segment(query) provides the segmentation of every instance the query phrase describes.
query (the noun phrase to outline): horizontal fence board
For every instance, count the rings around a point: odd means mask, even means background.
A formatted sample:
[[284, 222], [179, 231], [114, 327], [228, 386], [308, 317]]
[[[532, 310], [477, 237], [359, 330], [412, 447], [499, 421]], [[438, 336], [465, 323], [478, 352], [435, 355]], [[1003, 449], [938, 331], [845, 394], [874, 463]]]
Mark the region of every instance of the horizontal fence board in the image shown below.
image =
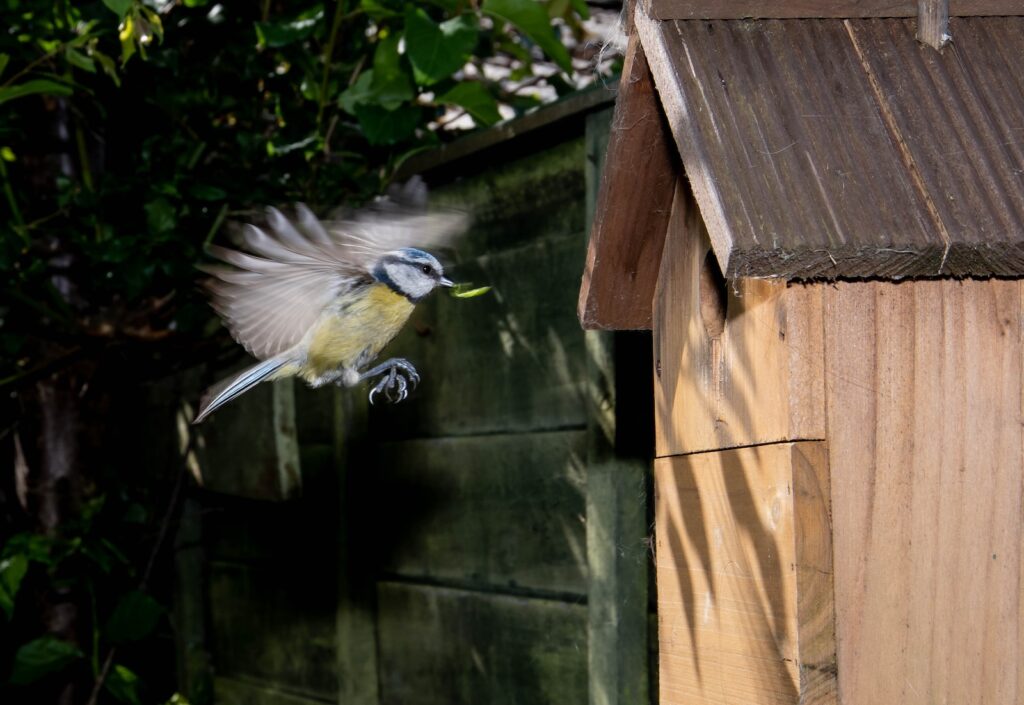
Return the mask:
[[380, 525], [376, 554], [385, 573], [493, 587], [509, 587], [586, 594], [586, 559], [584, 466], [586, 445], [585, 431], [562, 432], [422, 440], [381, 444], [377, 453], [381, 466], [374, 471], [378, 486], [374, 496], [378, 516], [390, 517]]
[[583, 705], [588, 702], [586, 624], [586, 605], [384, 582], [379, 585], [381, 701], [384, 705], [515, 705]]
[[496, 164], [475, 175], [438, 188], [431, 192], [431, 202], [440, 207], [450, 207], [468, 212], [473, 217], [468, 231], [454, 243], [452, 254], [458, 262], [566, 233], [581, 232], [585, 229], [585, 147], [583, 138], [579, 137], [541, 152], [530, 153], [515, 161]]
[[333, 449], [328, 445], [312, 444], [300, 448], [304, 482], [307, 490], [301, 498], [287, 502], [273, 503], [208, 495], [203, 525], [206, 551], [212, 559], [231, 562], [272, 565], [295, 560], [321, 560], [329, 546], [327, 537], [333, 537], [336, 524], [334, 510], [336, 505]]
[[[584, 241], [582, 233], [542, 239], [530, 245], [485, 256], [456, 270], [455, 279], [493, 286], [493, 291], [473, 299], [454, 299], [440, 292], [414, 312], [410, 325], [382, 357], [395, 356], [407, 357], [422, 374], [422, 382], [407, 401], [397, 405], [377, 404], [371, 411], [371, 433], [387, 439], [583, 427], [586, 422], [583, 392], [586, 365], [584, 338], [575, 314], [575, 300], [580, 278]], [[365, 387], [352, 393], [365, 393]]]
[[220, 675], [258, 678], [284, 690], [327, 699], [335, 698], [337, 691], [335, 635], [335, 567], [322, 556], [318, 561], [281, 561], [273, 568], [255, 569], [249, 566], [212, 562], [209, 568], [209, 594], [215, 671]]

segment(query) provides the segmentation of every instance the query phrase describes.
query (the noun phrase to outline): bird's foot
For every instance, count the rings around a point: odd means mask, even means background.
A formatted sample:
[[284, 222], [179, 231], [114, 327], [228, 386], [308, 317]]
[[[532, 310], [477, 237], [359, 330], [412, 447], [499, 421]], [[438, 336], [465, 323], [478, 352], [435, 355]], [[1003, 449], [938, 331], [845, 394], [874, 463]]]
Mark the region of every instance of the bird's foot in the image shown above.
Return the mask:
[[384, 375], [371, 388], [369, 394], [369, 402], [373, 405], [376, 394], [382, 394], [387, 401], [394, 403], [402, 401], [408, 397], [409, 391], [419, 383], [420, 377], [411, 363], [404, 359], [394, 358], [383, 363], [361, 374], [360, 379], [367, 379], [380, 374]]

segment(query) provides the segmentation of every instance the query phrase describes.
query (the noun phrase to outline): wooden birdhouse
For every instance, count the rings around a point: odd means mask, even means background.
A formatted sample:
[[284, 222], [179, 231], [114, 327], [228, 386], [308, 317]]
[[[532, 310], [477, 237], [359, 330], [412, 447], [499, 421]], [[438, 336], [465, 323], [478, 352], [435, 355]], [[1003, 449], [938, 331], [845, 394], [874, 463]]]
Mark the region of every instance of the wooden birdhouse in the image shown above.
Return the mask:
[[904, 2], [845, 2], [649, 0], [636, 6], [581, 291], [579, 314], [585, 328], [653, 330], [656, 417], [655, 508], [660, 701], [663, 705], [840, 703], [846, 705], [1024, 703], [1024, 625], [1022, 368], [1024, 364], [1024, 16], [1024, 2], [952, 2], [947, 20], [942, 2]]

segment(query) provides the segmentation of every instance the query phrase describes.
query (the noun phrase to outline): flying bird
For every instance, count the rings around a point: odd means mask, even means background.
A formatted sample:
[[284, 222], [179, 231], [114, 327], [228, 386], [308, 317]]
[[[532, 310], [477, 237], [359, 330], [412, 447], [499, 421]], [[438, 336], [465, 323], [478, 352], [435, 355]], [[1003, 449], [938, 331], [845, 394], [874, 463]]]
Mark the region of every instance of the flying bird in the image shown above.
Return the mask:
[[205, 284], [212, 304], [235, 339], [260, 361], [210, 388], [203, 396], [194, 424], [202, 421], [214, 411], [263, 381], [297, 376], [314, 388], [333, 383], [348, 387], [379, 377], [368, 393], [371, 404], [378, 393], [393, 402], [402, 401], [420, 378], [410, 361], [396, 357], [372, 366], [384, 346], [401, 330], [417, 303], [438, 287], [453, 287], [437, 258], [427, 251], [443, 246], [467, 227], [468, 217], [460, 212], [427, 212], [424, 208], [426, 192], [421, 181], [415, 180], [365, 210], [323, 222], [300, 203], [292, 220], [273, 208], [267, 210], [266, 229], [247, 224], [241, 231], [241, 251], [212, 245], [208, 252], [225, 264], [200, 267], [212, 277]]

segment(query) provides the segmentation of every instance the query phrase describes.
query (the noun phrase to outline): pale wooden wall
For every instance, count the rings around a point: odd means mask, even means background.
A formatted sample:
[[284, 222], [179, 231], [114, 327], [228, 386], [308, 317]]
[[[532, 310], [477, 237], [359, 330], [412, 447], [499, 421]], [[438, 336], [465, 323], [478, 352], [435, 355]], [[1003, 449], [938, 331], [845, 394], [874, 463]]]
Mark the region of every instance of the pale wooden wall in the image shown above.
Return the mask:
[[[656, 511], [661, 703], [841, 703], [845, 705], [961, 703], [1010, 705], [1024, 701], [1024, 562], [1022, 558], [1022, 392], [1021, 283], [1006, 281], [942, 281], [800, 285], [746, 281], [728, 283], [727, 319], [720, 333], [703, 321], [714, 317], [699, 277], [709, 245], [691, 200], [681, 189], [668, 238], [654, 307], [657, 411]], [[798, 472], [793, 454], [800, 452], [811, 472]]]

